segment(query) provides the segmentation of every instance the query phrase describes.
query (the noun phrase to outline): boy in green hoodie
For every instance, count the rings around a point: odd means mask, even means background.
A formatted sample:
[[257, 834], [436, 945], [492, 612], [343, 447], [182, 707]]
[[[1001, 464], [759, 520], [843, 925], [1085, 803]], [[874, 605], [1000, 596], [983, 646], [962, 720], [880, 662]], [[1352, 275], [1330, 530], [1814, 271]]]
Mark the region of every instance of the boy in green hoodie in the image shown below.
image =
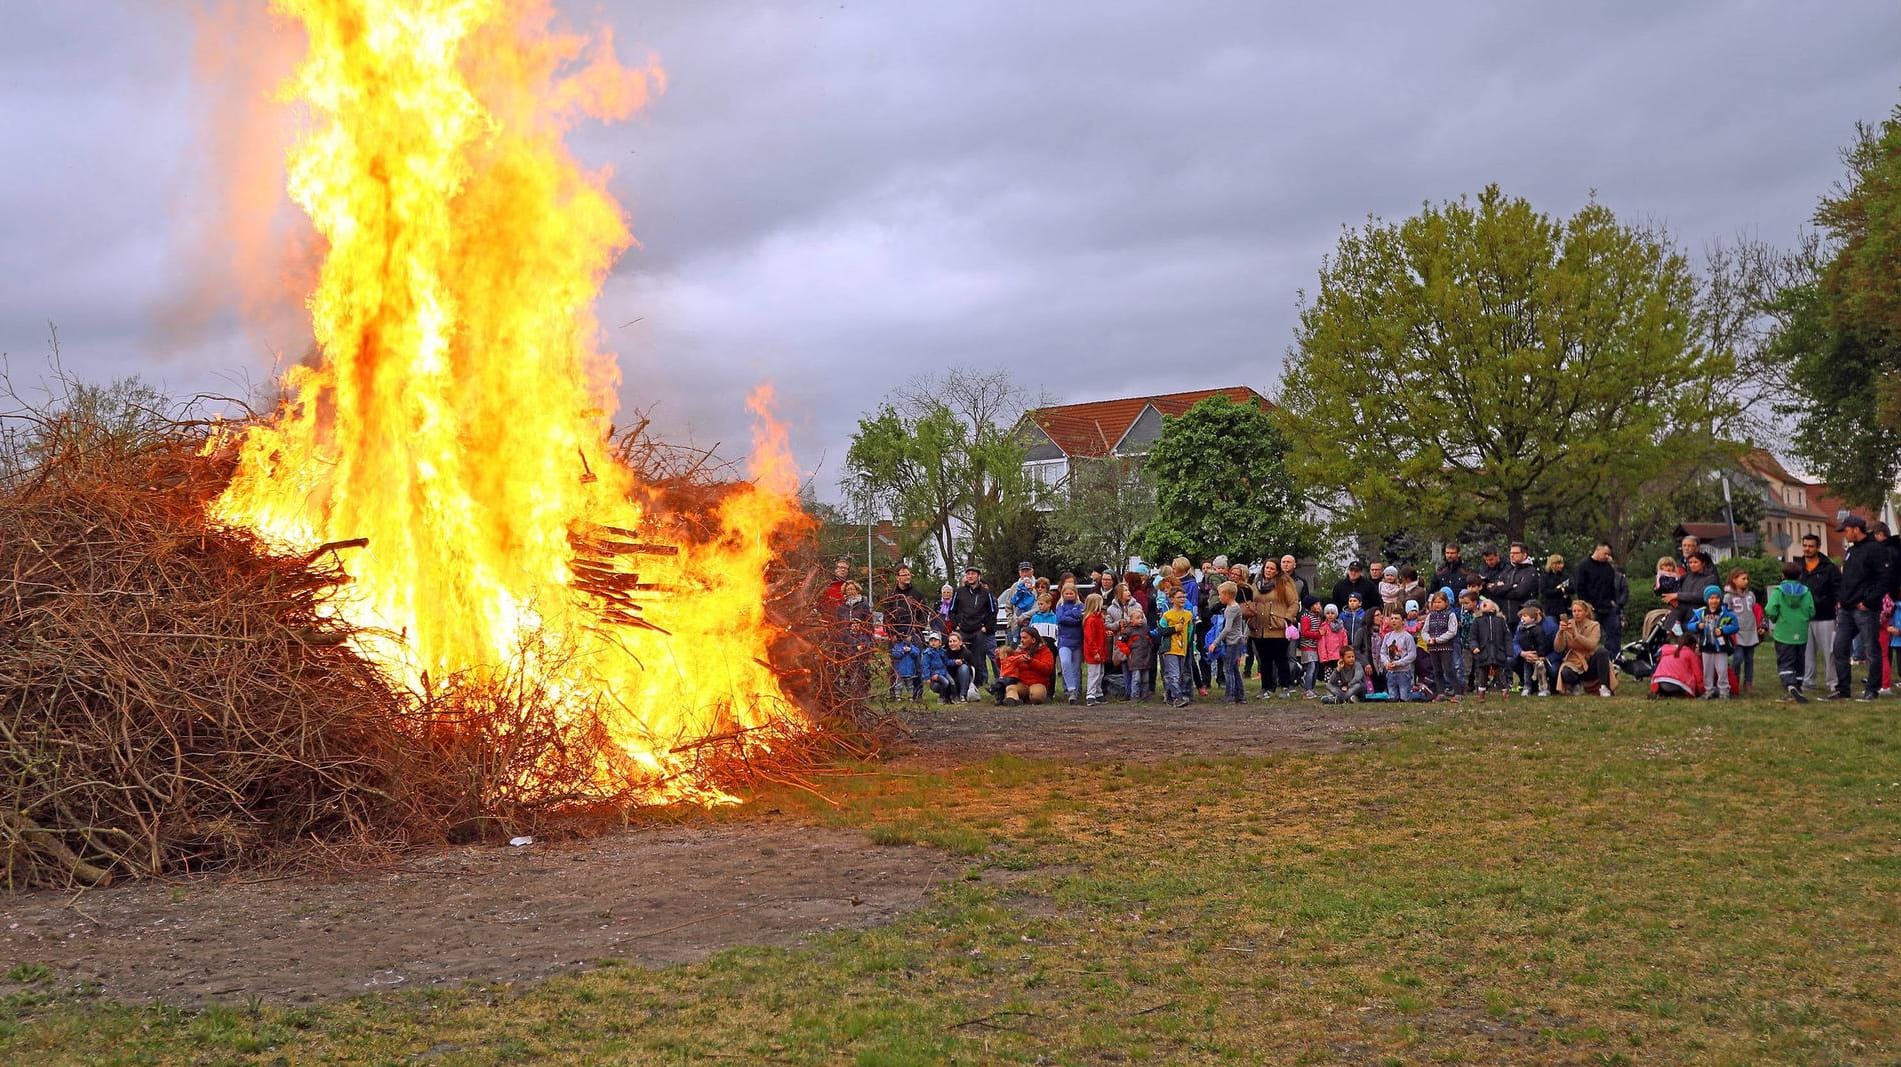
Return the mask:
[[1802, 566], [1790, 560], [1781, 566], [1783, 581], [1770, 591], [1764, 614], [1771, 624], [1779, 678], [1790, 698], [1797, 703], [1807, 703], [1801, 688], [1809, 624], [1815, 614], [1813, 594], [1801, 580]]

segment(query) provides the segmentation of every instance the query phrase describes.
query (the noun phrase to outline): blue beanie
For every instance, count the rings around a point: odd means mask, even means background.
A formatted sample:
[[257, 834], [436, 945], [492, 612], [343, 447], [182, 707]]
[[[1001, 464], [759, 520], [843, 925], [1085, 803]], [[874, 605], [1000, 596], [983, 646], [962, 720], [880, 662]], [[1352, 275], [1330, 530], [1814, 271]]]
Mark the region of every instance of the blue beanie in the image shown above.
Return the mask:
[[1714, 597], [1721, 597], [1722, 591], [1719, 586], [1713, 584], [1706, 586], [1703, 595], [1705, 600]]

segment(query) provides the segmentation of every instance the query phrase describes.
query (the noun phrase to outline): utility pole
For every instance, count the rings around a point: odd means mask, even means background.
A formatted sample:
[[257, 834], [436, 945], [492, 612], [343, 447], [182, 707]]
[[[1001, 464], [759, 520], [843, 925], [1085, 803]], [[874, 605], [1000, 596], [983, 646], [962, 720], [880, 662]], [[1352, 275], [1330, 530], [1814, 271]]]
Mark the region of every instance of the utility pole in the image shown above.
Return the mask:
[[1732, 558], [1741, 558], [1741, 547], [1739, 543], [1734, 519], [1730, 485], [1726, 474], [1720, 474], [1719, 478], [1722, 488], [1731, 544]]
[[863, 501], [866, 529], [866, 548], [867, 570], [865, 585], [867, 605], [875, 613], [876, 602], [873, 586], [874, 579], [873, 562], [873, 526], [874, 522], [873, 497], [868, 477], [863, 484]]

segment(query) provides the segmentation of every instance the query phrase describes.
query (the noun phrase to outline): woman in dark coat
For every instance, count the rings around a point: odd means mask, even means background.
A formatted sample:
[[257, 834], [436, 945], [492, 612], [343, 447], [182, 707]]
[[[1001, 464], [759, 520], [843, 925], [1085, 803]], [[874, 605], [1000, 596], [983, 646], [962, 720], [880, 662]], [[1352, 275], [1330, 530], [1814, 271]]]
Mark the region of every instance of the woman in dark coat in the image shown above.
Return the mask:
[[1569, 613], [1572, 594], [1570, 573], [1566, 567], [1564, 557], [1554, 554], [1548, 557], [1546, 569], [1539, 574], [1538, 603], [1545, 617], [1554, 620]]

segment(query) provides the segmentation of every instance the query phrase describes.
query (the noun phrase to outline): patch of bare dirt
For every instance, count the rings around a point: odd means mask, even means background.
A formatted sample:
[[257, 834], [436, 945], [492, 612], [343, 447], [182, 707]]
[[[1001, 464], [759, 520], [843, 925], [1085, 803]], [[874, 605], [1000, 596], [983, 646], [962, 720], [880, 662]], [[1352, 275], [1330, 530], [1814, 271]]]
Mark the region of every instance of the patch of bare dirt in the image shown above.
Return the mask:
[[0, 900], [0, 973], [22, 964], [50, 964], [63, 982], [97, 982], [105, 996], [124, 1001], [156, 1000], [185, 1005], [256, 998], [282, 1002], [464, 982], [534, 979], [610, 957], [659, 964], [697, 960], [736, 945], [794, 945], [816, 932], [879, 925], [921, 905], [930, 889], [967, 863], [932, 849], [874, 845], [860, 834], [771, 822], [737, 826], [644, 829], [585, 841], [466, 849], [409, 860], [397, 869], [348, 880], [287, 879], [138, 885], [84, 894], [36, 893]]
[[1376, 703], [1331, 706], [1312, 701], [1251, 702], [1244, 705], [1201, 703], [1177, 710], [1161, 703], [1110, 703], [1092, 707], [1062, 704], [1009, 708], [986, 704], [931, 705], [901, 714], [911, 734], [911, 748], [900, 758], [917, 762], [954, 765], [1003, 754], [1039, 759], [1097, 762], [1122, 760], [1149, 761], [1201, 756], [1241, 756], [1290, 751], [1336, 751], [1347, 747], [1357, 733], [1391, 726], [1407, 716], [1407, 705]]
[[[828, 930], [877, 926], [921, 905], [933, 887], [958, 874], [969, 862], [928, 848], [877, 846], [861, 834], [799, 825], [766, 815], [738, 825], [644, 828], [585, 841], [464, 849], [407, 860], [397, 868], [346, 878], [246, 878], [134, 885], [83, 894], [35, 893], [0, 899], [0, 974], [24, 963], [53, 966], [61, 985], [90, 981], [111, 999], [192, 1005], [257, 997], [279, 1003], [468, 982], [533, 980], [611, 957], [658, 965], [697, 960], [738, 944], [789, 946]], [[904, 713], [912, 737], [898, 761], [953, 766], [1006, 752], [1030, 758], [1090, 762], [1339, 750], [1365, 731], [1392, 727], [1406, 712], [1379, 704], [1331, 707], [1309, 702], [1253, 703], [1244, 706], [1135, 704], [1007, 709], [973, 704]], [[1035, 914], [1049, 903], [1013, 893], [1011, 903]]]

